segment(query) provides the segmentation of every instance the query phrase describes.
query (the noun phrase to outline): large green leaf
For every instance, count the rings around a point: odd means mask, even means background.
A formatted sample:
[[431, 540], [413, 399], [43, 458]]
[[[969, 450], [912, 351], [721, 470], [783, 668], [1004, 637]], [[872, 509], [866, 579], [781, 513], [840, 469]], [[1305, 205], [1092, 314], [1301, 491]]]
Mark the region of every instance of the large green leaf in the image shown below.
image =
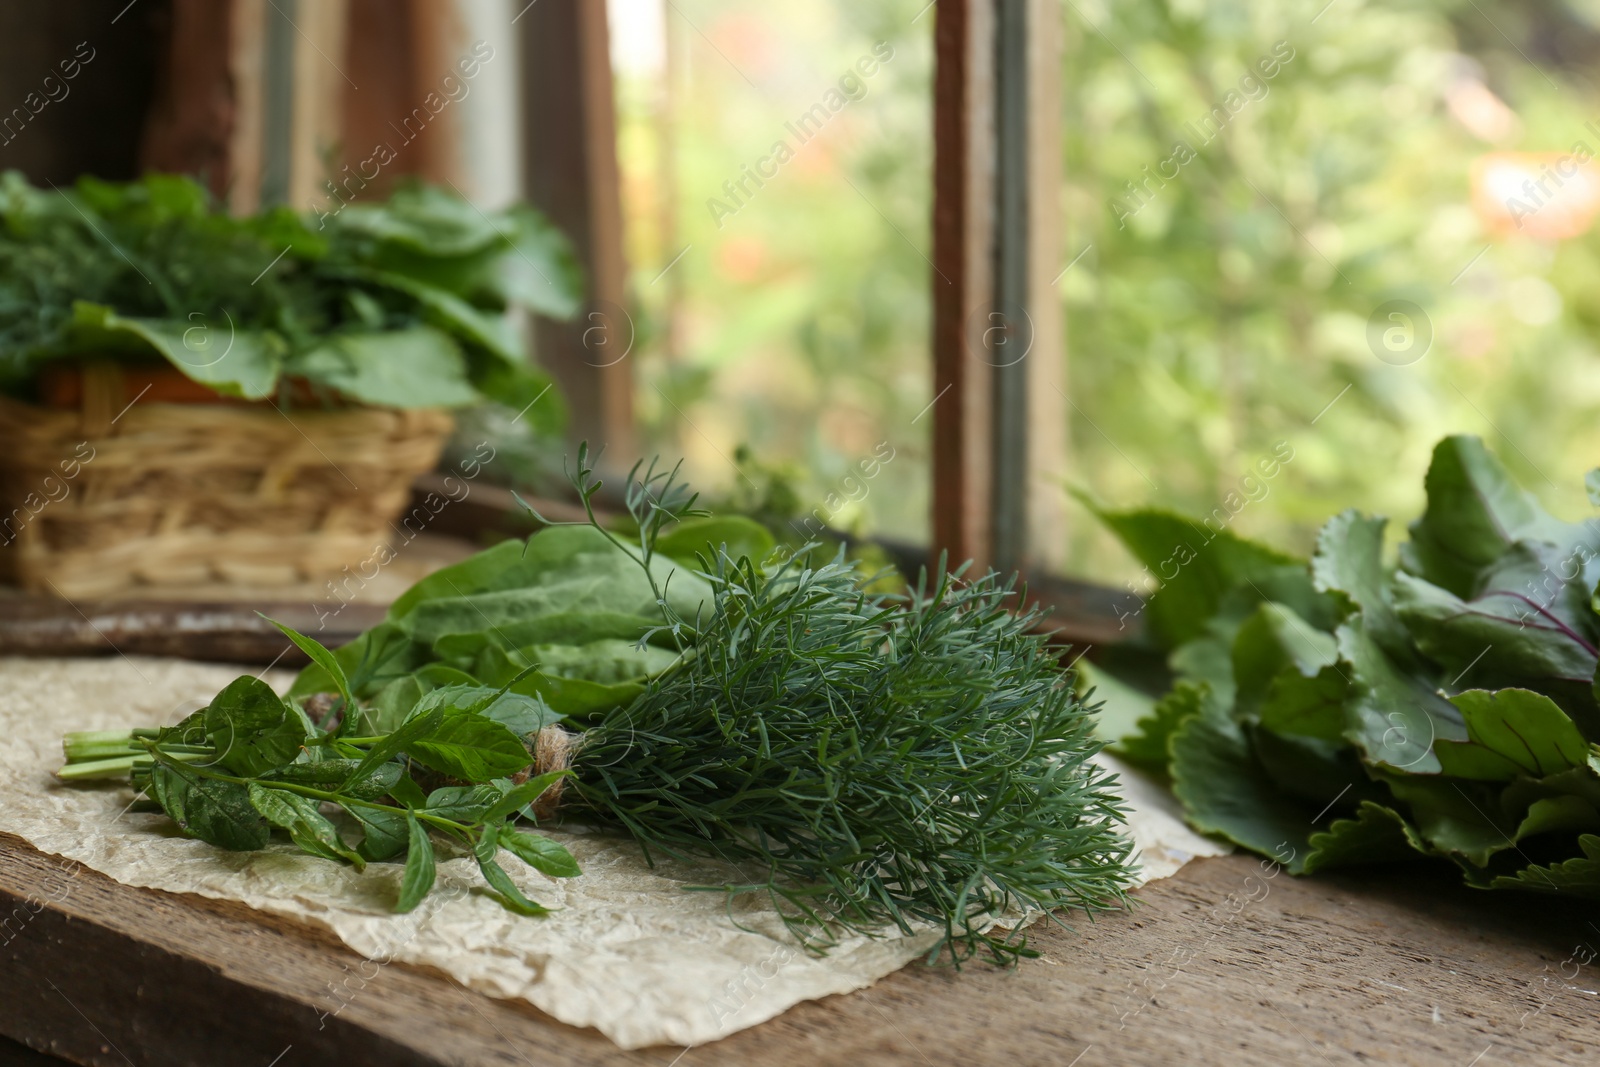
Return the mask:
[[1506, 689], [1493, 692], [1475, 689], [1452, 696], [1451, 701], [1461, 711], [1469, 739], [1465, 741], [1438, 740], [1434, 747], [1444, 773], [1461, 778], [1508, 781], [1519, 775], [1540, 778], [1587, 766], [1588, 745], [1573, 722], [1549, 697], [1523, 689]]
[[260, 679], [246, 675], [236, 679], [220, 691], [207, 708], [203, 720], [207, 737], [218, 753], [218, 762], [239, 775], [255, 777], [284, 766], [295, 759], [308, 736], [305, 719]]
[[241, 783], [202, 777], [185, 767], [158, 763], [152, 770], [150, 792], [170, 818], [186, 833], [217, 847], [237, 851], [251, 851], [264, 848], [270, 839], [270, 825], [251, 805], [249, 790]]
[[505, 314], [480, 308], [447, 289], [399, 273], [363, 267], [344, 267], [327, 271], [333, 276], [394, 290], [415, 300], [427, 322], [509, 363], [519, 363], [525, 356], [522, 343], [513, 324]]
[[1467, 601], [1414, 575], [1403, 573], [1395, 575], [1395, 605], [1420, 650], [1454, 676], [1471, 669], [1475, 677], [1523, 681], [1536, 685], [1541, 682], [1564, 682], [1578, 692], [1589, 689], [1596, 669], [1596, 655], [1587, 638], [1553, 612], [1510, 592], [1491, 589]]
[[1584, 834], [1577, 839], [1583, 855], [1562, 862], [1548, 865], [1530, 865], [1514, 875], [1496, 877], [1491, 884], [1496, 888], [1507, 888], [1578, 895], [1593, 899], [1600, 899], [1600, 836]]
[[607, 639], [636, 642], [660, 625], [661, 619], [615, 612], [589, 611], [549, 613], [487, 630], [474, 628], [466, 632], [445, 634], [434, 641], [432, 650], [444, 661], [469, 669], [487, 643], [494, 643], [503, 648], [514, 649], [557, 643], [580, 645]]
[[1094, 719], [1096, 737], [1109, 744], [1119, 743], [1138, 733], [1141, 721], [1152, 715], [1157, 698], [1136, 687], [1120, 676], [1085, 659], [1078, 662], [1074, 668], [1077, 688], [1083, 700], [1097, 707]]
[[217, 322], [120, 317], [108, 307], [81, 301], [75, 303], [71, 336], [83, 350], [147, 352], [157, 353], [188, 377], [224, 395], [256, 400], [273, 395], [288, 346], [274, 334], [241, 328], [228, 321]]
[[1518, 487], [1506, 469], [1476, 436], [1459, 435], [1445, 438], [1436, 446], [1425, 481], [1428, 504], [1423, 516], [1410, 525], [1411, 542], [1401, 547], [1401, 561], [1406, 570], [1463, 599], [1472, 597], [1479, 573], [1493, 564], [1516, 540], [1531, 539], [1567, 545], [1582, 537], [1578, 528], [1550, 517], [1530, 494]]
[[1310, 839], [1311, 850], [1304, 863], [1304, 873], [1344, 866], [1404, 861], [1429, 852], [1430, 848], [1417, 832], [1392, 808], [1370, 801], [1362, 801], [1355, 818], [1337, 819], [1326, 830], [1312, 835]]
[[1209, 689], [1202, 683], [1181, 681], [1151, 707], [1150, 714], [1138, 719], [1136, 730], [1123, 738], [1110, 749], [1113, 753], [1144, 770], [1165, 775], [1171, 759], [1170, 744], [1172, 736], [1186, 720], [1201, 713]]
[[[660, 619], [656, 596], [641, 566], [590, 527], [552, 527], [529, 540], [526, 558], [518, 558], [518, 549], [502, 546], [429, 576], [393, 605], [391, 616], [414, 640], [430, 644], [445, 635], [493, 631], [541, 617], [590, 612]], [[691, 619], [711, 605], [711, 589], [703, 579], [659, 556], [653, 560], [651, 572], [669, 602], [683, 617]]]
[[1515, 845], [1518, 820], [1507, 817], [1500, 808], [1492, 785], [1423, 774], [1389, 774], [1384, 776], [1394, 796], [1407, 806], [1412, 822], [1425, 840], [1439, 851], [1454, 854], [1467, 863], [1479, 868], [1486, 866], [1494, 855]]
[[1347, 705], [1346, 736], [1360, 749], [1368, 761], [1420, 774], [1439, 772], [1440, 766], [1432, 747], [1437, 740], [1465, 740], [1467, 735], [1460, 713], [1426, 678], [1401, 670], [1363, 629], [1361, 617], [1354, 617], [1338, 629], [1341, 658], [1353, 688]]
[[528, 766], [533, 761], [520, 736], [509, 727], [459, 705], [441, 704], [443, 714], [437, 725], [406, 745], [405, 751], [414, 760], [443, 774], [468, 781], [479, 782], [510, 775]]
[[457, 407], [476, 403], [481, 398], [468, 379], [466, 361], [457, 343], [445, 332], [428, 326], [381, 332], [348, 332], [331, 335], [322, 344], [292, 359], [289, 370], [370, 406], [397, 408]]
[[699, 568], [702, 557], [714, 570], [720, 549], [726, 548], [728, 559], [735, 562], [745, 557], [758, 564], [774, 549], [775, 539], [765, 527], [751, 519], [737, 514], [690, 518], [677, 523], [661, 534], [656, 543], [656, 551], [687, 566]]
[[[403, 620], [425, 602], [583, 581], [593, 585], [584, 602], [557, 606], [566, 614], [581, 614], [603, 611], [659, 620], [661, 616], [641, 566], [615, 547], [602, 533], [589, 526], [554, 526], [541, 531], [526, 542], [507, 541], [425, 577], [394, 602], [388, 615], [391, 620]], [[653, 560], [652, 572], [658, 584], [668, 588], [669, 600], [691, 619], [702, 603], [709, 603], [709, 585], [666, 559]], [[485, 629], [482, 620], [470, 624], [437, 631], [434, 636]], [[509, 618], [504, 623], [521, 622], [525, 619]]]
[[500, 289], [507, 300], [521, 305], [538, 314], [564, 320], [572, 318], [580, 308], [583, 294], [583, 273], [570, 242], [538, 212], [526, 206], [517, 206], [507, 212], [518, 224], [511, 253], [500, 258], [498, 262]]
[[1344, 737], [1346, 722], [1344, 708], [1349, 697], [1351, 684], [1342, 667], [1337, 662], [1321, 669], [1309, 678], [1296, 669], [1285, 669], [1275, 676], [1257, 710], [1258, 721], [1263, 728], [1282, 735], [1311, 737], [1326, 741], [1338, 741]]
[[1412, 654], [1409, 637], [1394, 610], [1389, 576], [1382, 561], [1384, 531], [1388, 521], [1381, 517], [1368, 518], [1353, 510], [1347, 510], [1331, 518], [1320, 531], [1311, 565], [1313, 581], [1319, 591], [1341, 593], [1362, 613], [1366, 630], [1386, 652], [1408, 663]]
[[1280, 673], [1287, 671], [1312, 679], [1324, 668], [1335, 664], [1339, 657], [1337, 640], [1333, 635], [1316, 629], [1285, 605], [1264, 601], [1238, 629], [1232, 647], [1232, 666], [1236, 689], [1236, 707], [1239, 715], [1253, 717]]
[[303, 850], [325, 858], [350, 862], [359, 869], [365, 866], [365, 858], [345, 845], [334, 826], [321, 812], [317, 801], [288, 791], [253, 782], [247, 787], [250, 804], [273, 824], [287, 830], [292, 840]]
[[[1145, 611], [1154, 636], [1169, 649], [1204, 635], [1207, 621], [1216, 615], [1229, 591], [1253, 582], [1259, 585], [1299, 572], [1307, 601], [1315, 595], [1301, 560], [1242, 538], [1225, 528], [1216, 531], [1200, 522], [1163, 509], [1145, 508], [1119, 511], [1108, 509], [1081, 493], [1076, 495], [1123, 543], [1160, 585], [1147, 601]], [[1263, 592], [1257, 599], [1280, 599], [1301, 610], [1298, 600]]]
[[1171, 772], [1174, 793], [1183, 804], [1189, 822], [1199, 831], [1218, 834], [1242, 846], [1264, 854], [1289, 857], [1284, 864], [1293, 874], [1303, 870], [1316, 810], [1277, 787], [1257, 761], [1242, 730], [1223, 712], [1208, 708], [1181, 720], [1171, 736]]

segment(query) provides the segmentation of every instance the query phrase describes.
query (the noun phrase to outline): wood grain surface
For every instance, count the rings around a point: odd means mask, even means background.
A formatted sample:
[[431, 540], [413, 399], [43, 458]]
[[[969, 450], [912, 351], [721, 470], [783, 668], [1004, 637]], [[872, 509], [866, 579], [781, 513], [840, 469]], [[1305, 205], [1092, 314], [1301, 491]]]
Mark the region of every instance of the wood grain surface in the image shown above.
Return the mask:
[[[1256, 859], [1240, 856], [1193, 862], [1175, 877], [1144, 888], [1138, 908], [1064, 930], [1043, 924], [1033, 931], [1042, 956], [1011, 971], [972, 966], [959, 974], [915, 964], [864, 991], [800, 1005], [778, 1018], [707, 1046], [621, 1051], [596, 1032], [564, 1026], [526, 1005], [468, 992], [434, 972], [365, 960], [323, 934], [228, 903], [125, 887], [0, 834], [0, 1034], [74, 1063], [100, 1065], [397, 1065], [810, 1065], [814, 1064], [1121, 1065], [1439, 1064], [1478, 1067], [1586, 1064], [1600, 1045], [1600, 960], [1591, 961], [1600, 933], [1581, 907], [1542, 898], [1469, 892], [1443, 871], [1422, 866], [1308, 879], [1264, 878]], [[12, 1063], [42, 1062], [14, 1046]]]

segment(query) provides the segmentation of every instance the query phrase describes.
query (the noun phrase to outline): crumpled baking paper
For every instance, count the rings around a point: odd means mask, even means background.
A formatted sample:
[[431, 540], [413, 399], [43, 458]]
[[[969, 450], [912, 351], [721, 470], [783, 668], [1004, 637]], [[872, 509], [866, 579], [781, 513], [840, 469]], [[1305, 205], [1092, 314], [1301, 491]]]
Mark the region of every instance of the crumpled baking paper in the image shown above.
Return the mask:
[[[764, 901], [685, 890], [688, 885], [720, 883], [728, 876], [710, 865], [646, 865], [632, 841], [605, 833], [551, 832], [578, 859], [583, 875], [559, 881], [546, 878], [506, 853], [499, 860], [531, 898], [558, 911], [543, 920], [512, 915], [478, 891], [482, 878], [470, 856], [439, 857], [437, 890], [411, 915], [390, 912], [403, 868], [398, 864], [371, 864], [363, 871], [307, 856], [285, 842], [256, 853], [231, 853], [179, 835], [164, 816], [127, 812], [133, 792], [124, 784], [63, 785], [51, 773], [62, 764], [60, 738], [65, 731], [121, 729], [170, 723], [199, 708], [240, 670], [167, 659], [122, 657], [106, 659], [0, 659], [0, 830], [21, 836], [41, 851], [76, 861], [130, 886], [230, 900], [323, 928], [375, 964], [398, 961], [435, 968], [475, 991], [499, 998], [522, 998], [565, 1024], [596, 1028], [623, 1048], [708, 1042], [774, 1017], [800, 1001], [861, 989], [926, 953], [938, 936], [849, 937], [820, 959], [802, 952]], [[1166, 792], [1119, 767], [1131, 807], [1129, 825], [1142, 854], [1142, 881], [1168, 876], [1190, 858], [1226, 850], [1185, 828]], [[346, 1002], [337, 989], [328, 991], [324, 1011], [335, 1016]], [[280, 671], [266, 680], [285, 688], [289, 676]]]

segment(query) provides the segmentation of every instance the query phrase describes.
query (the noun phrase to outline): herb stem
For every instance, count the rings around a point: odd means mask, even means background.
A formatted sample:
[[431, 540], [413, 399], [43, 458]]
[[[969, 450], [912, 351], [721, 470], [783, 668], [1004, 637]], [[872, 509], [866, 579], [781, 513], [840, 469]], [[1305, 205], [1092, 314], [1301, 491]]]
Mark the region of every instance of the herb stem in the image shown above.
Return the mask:
[[[319, 789], [298, 783], [235, 776], [188, 765], [184, 770], [202, 777], [244, 785], [257, 784], [265, 788], [278, 789], [319, 800], [344, 805], [351, 805], [403, 815], [414, 815], [419, 819], [453, 832], [471, 834], [473, 827], [417, 809], [388, 805], [348, 795]], [[164, 750], [151, 743], [147, 747], [159, 762], [178, 763], [178, 757], [169, 757]]]

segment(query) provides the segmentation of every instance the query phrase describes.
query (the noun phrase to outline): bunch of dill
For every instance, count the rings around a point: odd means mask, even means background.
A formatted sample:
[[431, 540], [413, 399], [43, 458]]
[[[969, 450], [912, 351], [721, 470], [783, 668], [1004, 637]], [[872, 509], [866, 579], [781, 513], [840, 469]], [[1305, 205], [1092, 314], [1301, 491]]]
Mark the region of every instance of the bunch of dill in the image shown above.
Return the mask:
[[[958, 964], [986, 950], [997, 963], [1032, 954], [1019, 934], [986, 932], [988, 921], [1010, 908], [1119, 907], [1133, 872], [1112, 778], [1093, 763], [1092, 719], [1045, 641], [1034, 610], [1015, 611], [1016, 589], [993, 573], [969, 580], [961, 569], [925, 574], [909, 595], [867, 594], [862, 575], [840, 556], [814, 567], [804, 554], [782, 561], [731, 560], [725, 551], [701, 563], [715, 598], [699, 618], [683, 619], [660, 594], [665, 627], [677, 636], [683, 656], [636, 700], [611, 712], [580, 735], [566, 802], [626, 829], [648, 854], [718, 856], [751, 873], [750, 881], [718, 889], [767, 893], [795, 934], [813, 948], [827, 948], [842, 930], [869, 932], [931, 923], [945, 934], [933, 952]], [[693, 497], [653, 470], [630, 481], [627, 499], [639, 532], [639, 546], [623, 548], [647, 566], [661, 526], [693, 511]], [[586, 503], [598, 489], [581, 451], [576, 485]]]

